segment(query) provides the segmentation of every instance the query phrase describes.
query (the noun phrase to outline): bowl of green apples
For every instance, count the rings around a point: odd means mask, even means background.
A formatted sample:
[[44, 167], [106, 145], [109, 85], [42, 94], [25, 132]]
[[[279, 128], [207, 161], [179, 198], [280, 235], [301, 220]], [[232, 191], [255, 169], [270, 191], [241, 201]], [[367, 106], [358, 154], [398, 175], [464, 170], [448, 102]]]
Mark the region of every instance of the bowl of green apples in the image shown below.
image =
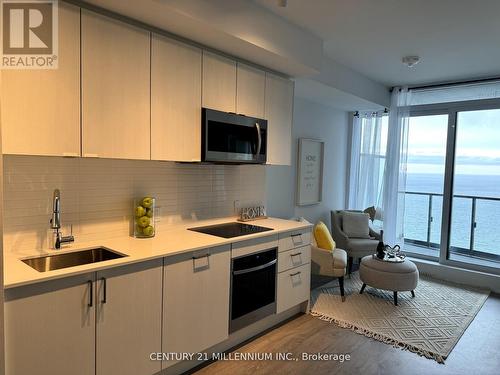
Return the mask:
[[154, 237], [155, 233], [155, 222], [154, 218], [155, 206], [155, 198], [151, 197], [142, 197], [144, 198], [134, 200], [134, 236], [137, 238], [149, 238]]

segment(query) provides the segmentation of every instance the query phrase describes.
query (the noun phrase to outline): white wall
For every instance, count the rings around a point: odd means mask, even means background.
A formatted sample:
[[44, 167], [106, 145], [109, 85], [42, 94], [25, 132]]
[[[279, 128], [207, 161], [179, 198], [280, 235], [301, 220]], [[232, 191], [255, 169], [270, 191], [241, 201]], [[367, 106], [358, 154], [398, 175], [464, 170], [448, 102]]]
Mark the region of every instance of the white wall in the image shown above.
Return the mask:
[[[330, 210], [344, 208], [345, 203], [348, 126], [348, 112], [340, 110], [304, 99], [296, 97], [294, 101], [294, 115], [292, 137], [292, 166], [267, 166], [267, 215], [286, 218], [301, 216], [312, 222], [323, 220], [329, 227], [330, 219]], [[295, 205], [296, 175], [296, 167], [298, 139], [302, 137], [320, 139], [325, 142], [324, 174], [323, 179], [323, 199], [320, 204], [300, 207]]]

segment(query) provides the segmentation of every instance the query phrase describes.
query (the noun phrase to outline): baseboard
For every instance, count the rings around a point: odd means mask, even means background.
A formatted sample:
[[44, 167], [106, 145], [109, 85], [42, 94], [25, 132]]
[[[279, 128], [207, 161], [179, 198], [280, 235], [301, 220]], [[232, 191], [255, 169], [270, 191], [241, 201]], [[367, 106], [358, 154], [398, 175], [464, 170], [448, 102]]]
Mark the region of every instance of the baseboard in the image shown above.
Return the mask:
[[420, 273], [426, 274], [434, 278], [452, 282], [490, 290], [495, 293], [500, 293], [500, 276], [478, 271], [465, 269], [437, 263], [432, 261], [415, 258], [409, 258], [416, 264]]

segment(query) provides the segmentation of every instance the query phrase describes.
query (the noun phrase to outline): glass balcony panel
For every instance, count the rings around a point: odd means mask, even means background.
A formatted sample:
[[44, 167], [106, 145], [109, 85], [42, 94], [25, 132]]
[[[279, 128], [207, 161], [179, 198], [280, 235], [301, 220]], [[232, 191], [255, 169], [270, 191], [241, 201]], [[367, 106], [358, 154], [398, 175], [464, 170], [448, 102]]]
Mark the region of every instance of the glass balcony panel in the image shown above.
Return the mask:
[[499, 232], [500, 226], [500, 200], [492, 200], [476, 199], [476, 215], [475, 219], [476, 223], [476, 228], [474, 234], [474, 249], [472, 250], [499, 255], [500, 255], [500, 236]]
[[432, 219], [431, 226], [430, 241], [432, 245], [438, 248], [441, 240], [441, 232], [442, 212], [443, 198], [442, 196], [434, 195], [432, 198]]
[[404, 222], [405, 240], [416, 241], [427, 243], [428, 204], [428, 195], [422, 194], [413, 194], [405, 193], [405, 205]]
[[451, 232], [450, 242], [451, 252], [455, 249], [461, 249], [465, 250], [469, 249], [470, 243], [470, 227], [472, 211], [472, 199], [457, 197], [453, 197]]

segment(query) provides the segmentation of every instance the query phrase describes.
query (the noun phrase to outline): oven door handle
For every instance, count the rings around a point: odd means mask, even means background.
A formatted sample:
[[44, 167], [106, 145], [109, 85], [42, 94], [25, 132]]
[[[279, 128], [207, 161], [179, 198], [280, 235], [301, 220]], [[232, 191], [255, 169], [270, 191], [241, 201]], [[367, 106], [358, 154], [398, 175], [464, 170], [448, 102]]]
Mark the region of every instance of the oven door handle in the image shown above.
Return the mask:
[[247, 269], [235, 271], [233, 271], [233, 275], [239, 275], [248, 273], [253, 272], [267, 268], [275, 264], [276, 264], [277, 260], [275, 259], [265, 264]]

